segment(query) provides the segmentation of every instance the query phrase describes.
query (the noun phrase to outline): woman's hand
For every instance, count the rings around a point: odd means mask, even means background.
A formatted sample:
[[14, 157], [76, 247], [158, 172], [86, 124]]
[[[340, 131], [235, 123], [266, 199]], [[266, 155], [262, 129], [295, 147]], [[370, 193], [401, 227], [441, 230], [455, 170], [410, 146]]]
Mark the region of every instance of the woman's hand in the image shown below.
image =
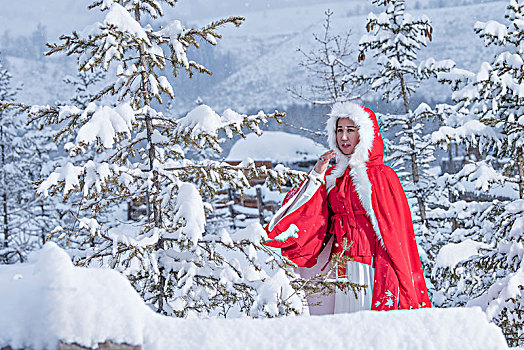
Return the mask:
[[336, 156], [335, 150], [331, 150], [327, 152], [320, 156], [316, 164], [315, 163], [314, 171], [319, 174], [320, 174], [324, 173], [327, 168], [329, 164], [329, 161]]

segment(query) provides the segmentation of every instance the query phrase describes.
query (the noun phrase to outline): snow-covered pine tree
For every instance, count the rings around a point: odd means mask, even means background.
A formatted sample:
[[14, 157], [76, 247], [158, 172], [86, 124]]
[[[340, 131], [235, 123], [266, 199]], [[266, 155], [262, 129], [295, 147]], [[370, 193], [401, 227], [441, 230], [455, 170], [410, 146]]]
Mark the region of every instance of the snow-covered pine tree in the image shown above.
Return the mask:
[[[31, 140], [27, 137], [30, 129], [25, 126], [26, 121], [25, 116], [18, 112], [13, 107], [5, 109], [0, 108], [0, 200], [1, 226], [2, 230], [0, 257], [1, 263], [11, 263], [24, 261], [31, 250], [38, 246], [40, 242], [35, 230], [35, 222], [31, 212], [36, 198], [34, 191], [35, 170], [39, 168], [39, 164], [33, 162], [34, 151]], [[17, 90], [11, 86], [11, 76], [0, 59], [0, 101], [11, 102], [15, 99]]]
[[[469, 233], [470, 241], [457, 243], [470, 246], [469, 252], [459, 259], [451, 264], [437, 264], [434, 273], [437, 286], [440, 290], [439, 303], [443, 305], [479, 305], [485, 310], [490, 318], [502, 328], [510, 346], [524, 346], [524, 258], [524, 164], [522, 156], [524, 145], [524, 78], [522, 71], [524, 64], [524, 53], [522, 46], [524, 35], [524, 2], [517, 0], [510, 0], [505, 14], [506, 25], [496, 21], [480, 22], [475, 23], [475, 31], [485, 42], [486, 46], [493, 45], [502, 48], [490, 63], [483, 63], [478, 74], [456, 71], [453, 80], [462, 82], [466, 85], [455, 92], [453, 97], [457, 102], [455, 109], [466, 116], [461, 125], [440, 130], [435, 139], [461, 141], [478, 145], [481, 154], [488, 154], [485, 160], [467, 165], [462, 172], [486, 191], [494, 184], [506, 184], [497, 190], [490, 190], [498, 195], [507, 196], [508, 200], [484, 204], [486, 208], [480, 208], [477, 223], [480, 229]], [[457, 246], [449, 243], [438, 252], [442, 260], [452, 256]], [[513, 190], [503, 192], [499, 189], [512, 186]]]
[[[473, 136], [476, 132], [481, 132], [482, 128], [478, 121], [472, 120], [467, 110], [456, 105], [438, 104], [433, 111], [428, 109], [427, 113], [434, 116], [440, 120], [441, 126], [438, 130], [432, 133], [431, 138], [434, 145], [443, 147], [447, 152], [447, 156], [441, 164], [441, 174], [436, 177], [437, 186], [427, 199], [433, 206], [428, 212], [428, 227], [432, 234], [429, 240], [425, 241], [423, 246], [427, 255], [427, 264], [426, 277], [434, 283], [436, 289], [430, 288], [433, 295], [433, 301], [436, 306], [449, 306], [448, 302], [456, 302], [442, 297], [440, 289], [440, 282], [431, 271], [442, 264], [442, 258], [438, 256], [440, 249], [450, 243], [454, 244], [462, 242], [480, 234], [482, 230], [489, 232], [493, 230], [495, 225], [494, 202], [495, 196], [486, 192], [492, 183], [500, 183], [501, 176], [492, 170], [492, 163], [497, 161], [482, 148], [482, 157], [478, 143]], [[455, 90], [461, 85], [457, 78], [464, 81], [474, 74], [454, 67], [449, 73], [438, 74], [440, 82], [453, 82]]]
[[[79, 238], [78, 222], [75, 218], [78, 214], [78, 207], [70, 203], [80, 203], [82, 199], [82, 194], [78, 192], [71, 192], [69, 200], [64, 202], [60, 196], [54, 196], [46, 198], [39, 197], [33, 208], [34, 225], [40, 227], [41, 235], [44, 242], [52, 231], [54, 235], [63, 235], [64, 239], [60, 241], [64, 248], [75, 248], [84, 242], [86, 238]], [[42, 125], [42, 128], [34, 129], [26, 136], [33, 140], [35, 152], [33, 156], [35, 164], [41, 164], [41, 173], [36, 175], [32, 181], [36, 182], [48, 176], [57, 166], [65, 166], [70, 159], [67, 153], [57, 151], [56, 143], [62, 145], [75, 142], [75, 135], [71, 133], [56, 133], [56, 125]], [[90, 71], [79, 71], [76, 76], [67, 76], [63, 81], [73, 93], [69, 100], [58, 104], [70, 105], [82, 110], [86, 109], [90, 102], [104, 85], [105, 73], [101, 69]], [[76, 162], [86, 162], [96, 157], [96, 152], [92, 149], [87, 149], [85, 152], [76, 156]], [[98, 217], [98, 220], [106, 225], [110, 225], [110, 219]], [[91, 245], [96, 244], [92, 241]]]
[[37, 195], [34, 184], [50, 173], [54, 168], [56, 164], [57, 147], [53, 140], [54, 132], [51, 130], [38, 128], [33, 125], [26, 125], [23, 137], [25, 145], [25, 151], [18, 164], [26, 164], [27, 174], [29, 181], [29, 185], [26, 189], [25, 195], [28, 197], [29, 201], [25, 211], [25, 225], [29, 233], [39, 243], [34, 247], [39, 247], [45, 243], [51, 231], [63, 225], [65, 216], [70, 212], [71, 208], [67, 203], [63, 203], [61, 199], [55, 197], [53, 201], [47, 200]]
[[359, 43], [359, 61], [363, 62], [370, 53], [376, 59], [368, 74], [361, 76], [361, 80], [370, 82], [372, 90], [381, 92], [384, 100], [389, 103], [397, 101], [402, 105], [405, 113], [397, 115], [390, 114], [380, 116], [384, 131], [395, 130], [395, 142], [388, 142], [388, 160], [398, 172], [411, 203], [415, 220], [419, 225], [416, 233], [422, 236], [419, 243], [423, 246], [428, 234], [427, 223], [428, 198], [435, 186], [435, 175], [430, 171], [434, 161], [434, 148], [425, 131], [429, 108], [424, 102], [413, 111], [410, 105], [412, 95], [420, 85], [421, 80], [436, 76], [437, 73], [448, 71], [455, 65], [451, 60], [437, 61], [431, 58], [417, 63], [417, 55], [421, 48], [427, 45], [427, 39], [431, 40], [433, 31], [430, 20], [427, 16], [414, 17], [405, 12], [405, 0], [372, 0], [372, 3], [381, 7], [385, 7], [385, 11], [377, 15], [369, 13], [366, 28], [370, 34], [364, 34]]
[[[2, 218], [2, 227], [1, 252], [2, 262], [6, 262], [10, 261], [9, 254], [16, 251], [13, 249], [9, 249], [9, 244], [12, 233], [10, 227], [10, 217], [11, 205], [10, 201], [11, 197], [7, 185], [11, 179], [10, 172], [8, 172], [9, 156], [12, 139], [16, 137], [16, 128], [13, 128], [13, 116], [10, 110], [6, 109], [0, 111], [0, 135], [1, 179], [2, 186], [1, 197], [2, 204], [1, 208]], [[3, 101], [10, 101], [15, 97], [16, 93], [11, 86], [11, 74], [4, 67], [0, 60], [0, 99]]]
[[[209, 207], [202, 199], [203, 195], [213, 195], [221, 187], [229, 185], [238, 191], [247, 186], [249, 177], [266, 175], [268, 183], [278, 186], [296, 173], [282, 167], [271, 169], [257, 168], [249, 161], [235, 167], [216, 160], [194, 160], [187, 157], [182, 147], [207, 148], [221, 152], [218, 132], [225, 132], [226, 136], [243, 135], [242, 126], [260, 134], [259, 125], [269, 118], [281, 118], [282, 113], [245, 115], [228, 110], [219, 115], [206, 105], [200, 105], [179, 119], [156, 110], [153, 100], [161, 104], [164, 97], [174, 98], [174, 92], [165, 72], [170, 66], [175, 77], [183, 70], [191, 76], [196, 72], [211, 74], [207, 68], [189, 59], [185, 53], [190, 45], [198, 48], [201, 42], [216, 45], [219, 27], [229, 23], [239, 26], [244, 18], [232, 17], [216, 21], [201, 28], [185, 28], [179, 20], [166, 21], [162, 27], [158, 23], [163, 14], [162, 6], [174, 6], [177, 0], [100, 0], [92, 3], [89, 9], [98, 9], [105, 14], [104, 19], [78, 32], [61, 36], [61, 43], [50, 45], [49, 55], [60, 52], [78, 57], [78, 69], [83, 72], [101, 68], [108, 72], [110, 84], [98, 92], [85, 109], [72, 106], [32, 107], [29, 112], [36, 123], [60, 125], [58, 137], [73, 132], [75, 142], [64, 145], [71, 158], [69, 162], [59, 167], [38, 186], [42, 195], [62, 193], [66, 201], [73, 191], [80, 191], [82, 198], [77, 205], [82, 213], [77, 217], [81, 229], [90, 233], [77, 249], [71, 251], [76, 263], [81, 265], [100, 264], [109, 266], [124, 273], [147, 302], [161, 313], [180, 316], [189, 314], [231, 316], [241, 314], [269, 317], [302, 311], [301, 300], [291, 286], [285, 271], [268, 265], [266, 261], [277, 259], [261, 244], [266, 232], [257, 224], [232, 234], [224, 230], [216, 234], [207, 234], [205, 227], [205, 209]], [[111, 208], [118, 208], [131, 199], [143, 201], [147, 213], [137, 222], [122, 222], [109, 227], [98, 219]], [[90, 149], [96, 150], [96, 157], [85, 162], [79, 156]]]

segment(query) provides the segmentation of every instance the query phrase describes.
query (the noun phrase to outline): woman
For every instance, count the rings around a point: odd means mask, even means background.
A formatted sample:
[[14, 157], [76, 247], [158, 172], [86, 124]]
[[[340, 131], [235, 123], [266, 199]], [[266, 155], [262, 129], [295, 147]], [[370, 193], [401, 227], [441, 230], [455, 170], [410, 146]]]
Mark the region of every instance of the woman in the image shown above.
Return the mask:
[[[332, 301], [335, 305], [329, 312], [350, 312], [362, 310], [386, 310], [431, 307], [419, 257], [408, 203], [396, 173], [383, 163], [384, 146], [375, 114], [370, 109], [347, 102], [334, 104], [327, 123], [328, 142], [332, 150], [322, 155], [311, 172], [308, 180], [287, 195], [282, 208], [276, 214], [267, 227], [270, 246], [281, 248], [281, 253], [299, 266], [316, 269], [327, 264], [318, 257], [341, 253], [351, 258], [346, 269], [338, 269], [342, 277], [354, 282], [367, 285], [367, 289], [355, 299], [352, 293], [337, 292]], [[330, 234], [334, 239], [329, 255], [325, 250], [321, 253], [323, 246]], [[329, 159], [336, 157], [336, 165], [328, 169]], [[352, 243], [348, 249], [344, 249], [344, 242]]]

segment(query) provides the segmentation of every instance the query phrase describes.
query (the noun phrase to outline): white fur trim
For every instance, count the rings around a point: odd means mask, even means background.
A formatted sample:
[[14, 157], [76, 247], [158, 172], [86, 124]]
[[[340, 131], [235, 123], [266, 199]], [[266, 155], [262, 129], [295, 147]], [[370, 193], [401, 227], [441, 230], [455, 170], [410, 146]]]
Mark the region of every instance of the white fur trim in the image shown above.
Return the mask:
[[322, 175], [317, 174], [313, 169], [310, 173], [310, 177], [303, 183], [295, 195], [284, 205], [276, 212], [271, 220], [268, 225], [269, 231], [273, 230], [276, 225], [284, 218], [290, 214], [295, 211], [303, 205], [310, 200], [323, 183]]
[[[343, 175], [348, 165], [351, 169], [349, 172], [360, 200], [370, 219], [376, 235], [382, 246], [385, 247], [380, 230], [372, 204], [372, 188], [371, 183], [368, 177], [366, 163], [369, 159], [369, 153], [372, 149], [375, 135], [374, 130], [373, 121], [370, 116], [362, 107], [350, 102], [336, 103], [333, 107], [326, 125], [326, 129], [328, 136], [328, 143], [331, 148], [337, 150], [338, 154], [336, 158], [337, 163], [334, 169], [330, 175], [326, 176], [326, 182], [328, 193], [334, 186], [337, 178]], [[359, 136], [359, 142], [351, 155], [344, 155], [338, 147], [336, 140], [336, 131], [337, 121], [341, 118], [348, 118], [352, 120], [358, 128]]]
[[[337, 164], [331, 174], [335, 179], [343, 175], [348, 165], [355, 164], [365, 164], [369, 158], [369, 152], [373, 146], [374, 134], [373, 122], [366, 111], [362, 107], [350, 102], [336, 103], [333, 107], [326, 125], [326, 129], [328, 136], [328, 143], [331, 148], [337, 150], [337, 155], [336, 160]], [[336, 133], [337, 121], [342, 118], [348, 118], [352, 120], [358, 128], [359, 136], [359, 142], [356, 146], [352, 155], [344, 155], [338, 147], [336, 139]]]
[[373, 227], [378, 240], [385, 249], [385, 246], [374, 210], [372, 204], [372, 186], [367, 173], [367, 168], [365, 164], [360, 164], [356, 166], [351, 166], [350, 175], [355, 186], [356, 191], [365, 210], [369, 217]]

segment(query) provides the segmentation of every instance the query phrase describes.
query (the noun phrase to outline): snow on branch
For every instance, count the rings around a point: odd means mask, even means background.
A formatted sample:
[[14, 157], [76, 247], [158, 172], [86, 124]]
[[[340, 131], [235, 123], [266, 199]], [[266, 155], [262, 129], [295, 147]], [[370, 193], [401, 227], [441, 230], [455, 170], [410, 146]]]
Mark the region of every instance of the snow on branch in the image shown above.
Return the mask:
[[[58, 167], [44, 180], [40, 184], [37, 189], [37, 193], [42, 195], [46, 198], [48, 197], [50, 188], [55, 190], [62, 189], [64, 200], [66, 200], [72, 190], [81, 190], [85, 199], [91, 194], [100, 193], [105, 189], [110, 178], [119, 174], [121, 170], [117, 165], [103, 162], [99, 163], [89, 160], [84, 165], [76, 166], [69, 162], [64, 166]], [[83, 185], [81, 189], [81, 184]]]
[[506, 312], [515, 308], [516, 302], [511, 300], [520, 300], [520, 304], [524, 298], [522, 289], [524, 285], [524, 266], [522, 266], [516, 271], [501, 279], [491, 286], [486, 293], [475, 299], [470, 300], [467, 304], [468, 307], [479, 306], [485, 311], [489, 319], [495, 318]]
[[245, 18], [236, 16], [238, 17], [231, 17], [214, 21], [207, 25], [201, 28], [196, 28], [186, 29], [182, 27], [179, 21], [174, 21], [170, 23], [158, 32], [154, 33], [157, 37], [158, 43], [161, 44], [167, 43], [171, 51], [170, 60], [173, 66], [173, 73], [177, 77], [177, 67], [182, 65], [186, 70], [191, 78], [193, 74], [192, 67], [201, 73], [211, 74], [212, 73], [203, 66], [193, 61], [188, 61], [186, 54], [187, 48], [191, 46], [198, 47], [197, 37], [212, 45], [216, 45], [216, 40], [222, 37], [216, 30], [228, 23], [232, 23], [237, 27], [241, 25]]
[[423, 76], [428, 78], [432, 76], [438, 77], [440, 73], [441, 74], [449, 72], [457, 65], [453, 60], [449, 60], [451, 59], [437, 61], [432, 57], [421, 62], [418, 67], [418, 71], [419, 75]]
[[30, 122], [38, 122], [44, 124], [65, 124], [66, 126], [57, 133], [55, 140], [60, 136], [66, 133], [70, 133], [79, 128], [76, 138], [76, 145], [67, 149], [75, 154], [83, 151], [85, 147], [97, 141], [106, 149], [112, 148], [115, 142], [117, 141], [124, 135], [130, 136], [132, 131], [132, 125], [137, 115], [129, 103], [124, 103], [115, 107], [103, 106], [98, 106], [94, 103], [89, 103], [85, 109], [81, 110], [74, 106], [59, 106], [55, 107], [45, 106], [22, 106], [29, 112]]
[[504, 180], [504, 176], [498, 172], [485, 161], [481, 161], [481, 162], [466, 164], [461, 171], [457, 174], [457, 178], [467, 178], [469, 182], [473, 182], [475, 187], [477, 190], [481, 189], [486, 192], [488, 191], [492, 184], [497, 183], [502, 183]]
[[446, 83], [450, 84], [453, 90], [457, 90], [461, 85], [466, 85], [474, 82], [475, 77], [474, 73], [464, 69], [452, 68], [448, 71], [437, 72], [437, 80], [441, 83]]
[[481, 22], [479, 21], [475, 23], [474, 28], [475, 32], [482, 38], [484, 38], [485, 45], [487, 46], [494, 43], [498, 45], [504, 45], [506, 41], [506, 37], [508, 33], [506, 26], [494, 20], [491, 20], [487, 22]]
[[234, 133], [244, 137], [241, 127], [245, 126], [260, 136], [262, 132], [258, 126], [262, 123], [267, 123], [267, 119], [273, 118], [280, 122], [281, 118], [285, 117], [285, 113], [278, 112], [268, 115], [261, 111], [257, 114], [253, 115], [240, 114], [228, 109], [220, 116], [207, 105], [200, 105], [191, 111], [184, 117], [177, 120], [176, 125], [173, 131], [174, 135], [184, 140], [187, 145], [193, 145], [199, 147], [203, 147], [208, 146], [220, 153], [221, 151], [217, 137], [220, 130], [224, 131], [228, 138], [232, 138]]
[[57, 186], [59, 182], [63, 182], [63, 194], [66, 199], [68, 194], [80, 185], [79, 178], [84, 172], [84, 167], [80, 166], [75, 166], [71, 163], [67, 163], [66, 165], [61, 167], [57, 167], [55, 171], [49, 175], [49, 177], [45, 180], [38, 186], [37, 193], [42, 194], [46, 197], [48, 196], [48, 190], [52, 187]]
[[485, 137], [496, 141], [500, 139], [501, 135], [497, 130], [477, 120], [469, 120], [459, 127], [443, 126], [431, 134], [432, 142], [437, 144], [452, 141], [459, 143], [466, 139], [473, 140], [477, 137]]
[[435, 260], [435, 264], [433, 268], [432, 274], [434, 277], [437, 269], [444, 268], [449, 268], [453, 269], [455, 266], [461, 262], [479, 254], [479, 250], [482, 249], [489, 248], [489, 246], [482, 242], [478, 242], [471, 239], [467, 239], [463, 241], [458, 243], [449, 243], [445, 245], [440, 249], [438, 254]]
[[[140, 39], [149, 46], [151, 43], [146, 32], [139, 22], [132, 18], [128, 10], [118, 3], [114, 2], [109, 9], [104, 21], [105, 26], [118, 28], [119, 31], [123, 33]], [[92, 34], [99, 34], [97, 33], [89, 33]]]
[[175, 214], [173, 221], [178, 224], [178, 225], [173, 235], [164, 235], [165, 239], [174, 238], [181, 240], [187, 240], [195, 245], [201, 240], [205, 231], [205, 213], [201, 195], [193, 183], [180, 183], [174, 206]]
[[[47, 44], [49, 51], [45, 54], [50, 55], [57, 52], [64, 52], [68, 55], [76, 54], [79, 58], [80, 70], [90, 70], [99, 66], [107, 71], [111, 62], [115, 60], [120, 61], [126, 57], [132, 61], [137, 61], [136, 57], [144, 55], [162, 70], [166, 66], [166, 56], [162, 45], [167, 44], [170, 52], [169, 59], [173, 67], [173, 73], [177, 77], [177, 70], [180, 65], [186, 70], [191, 78], [194, 69], [201, 73], [212, 74], [207, 68], [187, 58], [187, 50], [189, 46], [199, 47], [198, 38], [216, 46], [216, 39], [220, 39], [221, 35], [217, 33], [217, 29], [228, 23], [233, 23], [236, 27], [240, 26], [245, 19], [241, 17], [231, 17], [215, 21], [201, 28], [184, 28], [179, 20], [173, 20], [158, 31], [154, 31], [150, 25], [141, 26], [140, 21], [140, 13], [144, 10], [155, 17], [162, 12], [160, 5], [152, 5], [144, 1], [145, 7], [133, 5], [125, 7], [116, 2], [106, 1], [95, 3], [89, 7], [92, 8], [102, 4], [101, 11], [107, 10], [103, 23], [97, 22], [86, 27], [81, 31], [61, 36], [62, 43]], [[128, 76], [126, 84], [119, 84], [118, 87], [131, 86], [132, 81], [143, 79], [143, 77], [137, 78], [139, 74], [135, 72], [132, 76]], [[169, 2], [170, 6], [174, 6], [174, 2]], [[115, 85], [113, 91], [119, 90]], [[131, 61], [128, 66], [134, 66]]]
[[112, 148], [118, 134], [126, 134], [130, 136], [133, 123], [135, 119], [135, 113], [131, 106], [127, 103], [120, 105], [115, 108], [105, 106], [97, 107], [94, 103], [90, 103], [83, 114], [92, 114], [88, 122], [79, 129], [76, 139], [78, 145], [84, 144], [89, 145], [98, 139], [105, 148]]

